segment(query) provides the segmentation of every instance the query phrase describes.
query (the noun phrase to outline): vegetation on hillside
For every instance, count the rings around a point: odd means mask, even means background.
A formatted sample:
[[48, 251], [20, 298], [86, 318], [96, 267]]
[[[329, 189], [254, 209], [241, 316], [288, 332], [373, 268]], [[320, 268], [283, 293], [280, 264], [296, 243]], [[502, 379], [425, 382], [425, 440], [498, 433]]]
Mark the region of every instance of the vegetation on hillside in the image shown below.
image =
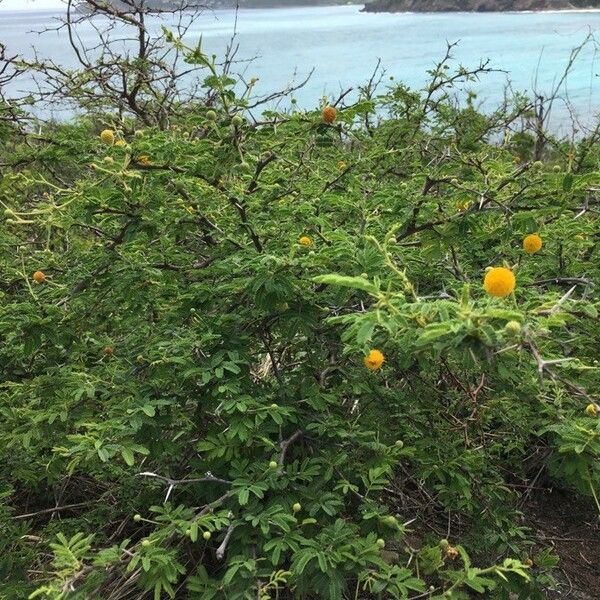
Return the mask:
[[[77, 72], [61, 72], [59, 66], [10, 60], [0, 70], [1, 84], [25, 71], [43, 73], [86, 112], [67, 124], [36, 123], [19, 103], [6, 97], [0, 112], [0, 260], [0, 598], [61, 600], [149, 598], [227, 599], [544, 599], [555, 586], [556, 550], [521, 519], [526, 501], [544, 485], [563, 490], [573, 504], [600, 513], [600, 414], [598, 357], [598, 189], [600, 151], [597, 129], [575, 143], [554, 139], [543, 127], [544, 111], [519, 96], [489, 115], [477, 110], [475, 94], [453, 96], [487, 70], [454, 65], [449, 55], [433, 69], [424, 91], [372, 78], [351, 102], [347, 93], [315, 104], [315, 110], [274, 111], [252, 97], [253, 82], [243, 86], [200, 47], [187, 47], [174, 30], [152, 39], [139, 8], [112, 16], [136, 28], [141, 41], [137, 60], [109, 50]], [[173, 66], [202, 75], [196, 95], [183, 98], [169, 82], [179, 80]]]
[[595, 9], [600, 6], [599, 0], [372, 0], [365, 4], [364, 11], [369, 12], [490, 12], [568, 10]]

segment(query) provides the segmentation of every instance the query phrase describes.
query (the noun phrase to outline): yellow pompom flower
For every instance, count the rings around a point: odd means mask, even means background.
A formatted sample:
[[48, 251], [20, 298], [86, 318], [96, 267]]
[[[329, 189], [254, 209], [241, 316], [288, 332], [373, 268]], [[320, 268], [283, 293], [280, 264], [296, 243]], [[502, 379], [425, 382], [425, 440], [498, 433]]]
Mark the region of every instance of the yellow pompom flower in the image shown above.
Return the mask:
[[483, 285], [486, 292], [490, 295], [496, 297], [505, 297], [509, 295], [514, 291], [516, 284], [516, 280], [515, 276], [511, 270], [505, 267], [495, 267], [488, 271], [485, 276]]
[[324, 122], [328, 124], [332, 124], [336, 119], [337, 115], [337, 111], [335, 107], [328, 105], [322, 111], [322, 118]]
[[301, 236], [298, 241], [300, 245], [304, 246], [308, 246], [312, 245], [312, 239], [308, 236]]
[[364, 358], [364, 363], [367, 368], [374, 371], [379, 370], [382, 366], [385, 360], [385, 358], [382, 352], [376, 349], [372, 349]]
[[530, 234], [524, 238], [523, 243], [523, 250], [529, 254], [534, 254], [538, 252], [542, 248], [543, 244], [541, 237], [537, 234]]
[[39, 284], [46, 282], [46, 278], [45, 274], [41, 271], [36, 271], [33, 275], [32, 277], [35, 282]]
[[115, 142], [115, 146], [120, 147], [125, 147], [127, 144], [125, 140], [120, 139]]
[[347, 166], [347, 164], [345, 161], [341, 160], [337, 162], [337, 165], [339, 170], [341, 171], [346, 170]]
[[109, 129], [108, 129], [101, 131], [100, 137], [101, 141], [106, 144], [109, 145], [113, 145], [115, 140], [115, 135], [113, 131]]
[[139, 164], [144, 165], [142, 166], [147, 166], [151, 164], [152, 164], [152, 162], [149, 156], [145, 155], [140, 155], [138, 159]]
[[588, 416], [594, 417], [598, 415], [598, 409], [596, 404], [592, 403], [591, 403], [586, 407], [585, 412]]

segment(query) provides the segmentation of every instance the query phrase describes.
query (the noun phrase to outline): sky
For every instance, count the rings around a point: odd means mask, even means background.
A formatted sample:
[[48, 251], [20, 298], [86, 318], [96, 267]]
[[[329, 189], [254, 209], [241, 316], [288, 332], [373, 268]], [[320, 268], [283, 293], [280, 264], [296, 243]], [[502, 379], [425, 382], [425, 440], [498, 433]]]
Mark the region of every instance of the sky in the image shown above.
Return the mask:
[[0, 10], [23, 10], [57, 8], [64, 6], [61, 0], [0, 0]]

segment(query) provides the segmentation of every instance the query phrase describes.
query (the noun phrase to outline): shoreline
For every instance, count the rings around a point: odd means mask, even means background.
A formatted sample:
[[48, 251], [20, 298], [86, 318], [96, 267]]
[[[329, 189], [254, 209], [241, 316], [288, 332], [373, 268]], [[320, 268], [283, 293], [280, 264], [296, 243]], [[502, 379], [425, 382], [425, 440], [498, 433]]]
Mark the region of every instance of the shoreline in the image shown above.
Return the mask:
[[[305, 8], [330, 8], [334, 7], [345, 8], [354, 7], [359, 8], [361, 13], [369, 14], [426, 14], [430, 15], [435, 14], [439, 15], [446, 14], [509, 14], [513, 15], [524, 14], [549, 14], [570, 13], [574, 14], [579, 13], [600, 13], [600, 8], [567, 8], [563, 9], [557, 8], [548, 9], [530, 10], [466, 11], [433, 11], [365, 10], [368, 4], [358, 3], [341, 4], [333, 1], [331, 4], [314, 4], [312, 5], [301, 3], [293, 5], [279, 6], [264, 6], [240, 7], [238, 11], [275, 10], [279, 10]], [[58, 9], [48, 8], [41, 9], [29, 8], [9, 9], [3, 8], [0, 2], [0, 14], [21, 14], [42, 13], [63, 14]], [[235, 7], [229, 7], [207, 8], [212, 12], [223, 10], [232, 11]]]
[[580, 9], [549, 9], [514, 11], [455, 11], [387, 11], [383, 10], [379, 11], [366, 11], [364, 5], [361, 12], [368, 14], [380, 14], [384, 13], [391, 14], [410, 14], [415, 15], [419, 14], [436, 15], [450, 14], [454, 15], [493, 14], [508, 14], [512, 15], [529, 14], [550, 14], [573, 13], [600, 13], [600, 8]]

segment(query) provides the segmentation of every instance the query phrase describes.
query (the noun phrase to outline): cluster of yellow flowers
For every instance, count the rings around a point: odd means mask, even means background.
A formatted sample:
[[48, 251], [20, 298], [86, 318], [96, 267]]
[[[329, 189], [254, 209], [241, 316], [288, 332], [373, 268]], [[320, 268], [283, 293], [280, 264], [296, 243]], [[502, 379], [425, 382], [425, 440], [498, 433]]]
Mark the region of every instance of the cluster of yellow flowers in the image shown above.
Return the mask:
[[299, 244], [306, 247], [312, 245], [312, 240], [309, 236], [303, 235], [305, 236], [301, 236], [298, 241]]
[[[509, 268], [503, 267], [495, 267], [486, 272], [483, 284], [485, 290], [490, 296], [497, 297], [505, 297], [510, 295], [514, 291], [516, 284], [516, 279], [514, 274]], [[537, 234], [529, 234], [523, 240], [523, 248], [526, 253], [530, 254], [534, 254], [540, 251], [543, 245], [542, 238]]]
[[[512, 270], [506, 267], [495, 267], [488, 270], [484, 278], [483, 287], [487, 294], [494, 297], [504, 298], [513, 293], [516, 286], [516, 278]], [[364, 358], [364, 363], [367, 368], [371, 370], [379, 370], [383, 365], [385, 358], [381, 351], [373, 349]], [[530, 234], [523, 239], [523, 247], [526, 253], [532, 254], [536, 253], [542, 248], [543, 244], [541, 237], [537, 234]], [[588, 414], [591, 414], [595, 407], [591, 404]]]
[[[121, 148], [127, 146], [127, 142], [123, 139], [117, 139], [117, 136], [113, 130], [109, 129], [104, 129], [100, 134], [100, 140], [105, 144], [109, 146], [115, 146]], [[138, 132], [136, 132], [137, 137]]]

